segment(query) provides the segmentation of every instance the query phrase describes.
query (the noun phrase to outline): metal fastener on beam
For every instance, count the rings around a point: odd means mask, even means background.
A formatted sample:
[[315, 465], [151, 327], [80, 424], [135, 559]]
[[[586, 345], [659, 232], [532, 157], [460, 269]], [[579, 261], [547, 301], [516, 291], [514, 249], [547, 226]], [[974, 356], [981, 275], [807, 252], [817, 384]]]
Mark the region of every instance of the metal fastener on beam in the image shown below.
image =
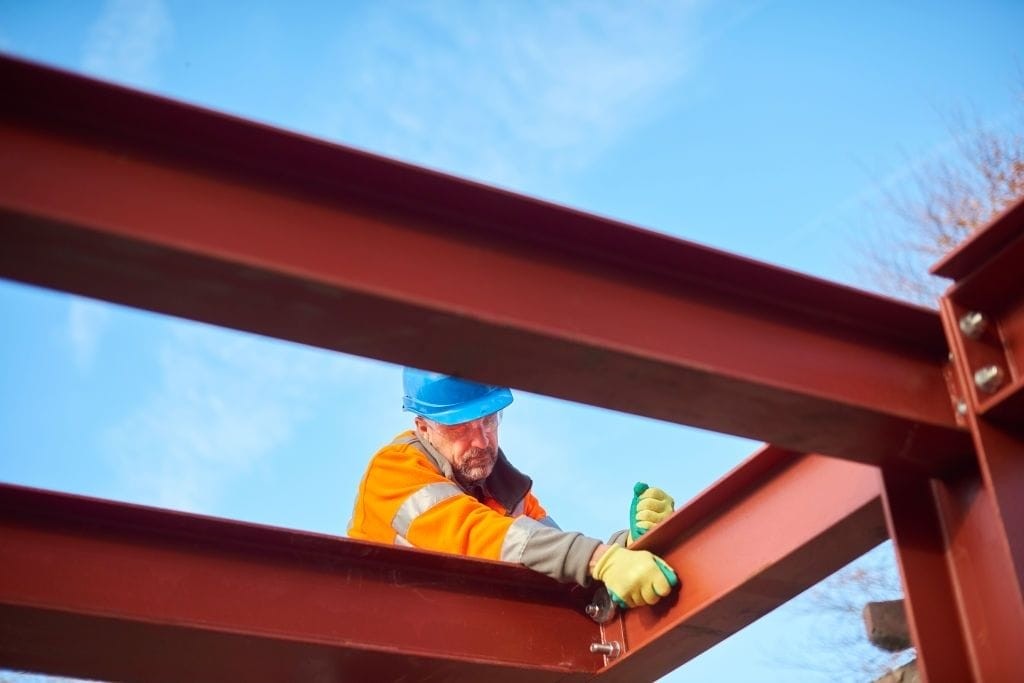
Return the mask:
[[1002, 385], [1005, 375], [1001, 367], [991, 364], [978, 369], [973, 376], [975, 385], [982, 391], [988, 393], [995, 393]]
[[620, 656], [622, 649], [621, 644], [617, 641], [609, 641], [611, 642], [593, 643], [590, 646], [590, 652], [597, 654], [601, 654], [610, 659], [614, 659]]
[[965, 314], [959, 319], [958, 324], [959, 328], [965, 337], [976, 340], [980, 338], [987, 327], [987, 320], [983, 314], [977, 311], [972, 311]]

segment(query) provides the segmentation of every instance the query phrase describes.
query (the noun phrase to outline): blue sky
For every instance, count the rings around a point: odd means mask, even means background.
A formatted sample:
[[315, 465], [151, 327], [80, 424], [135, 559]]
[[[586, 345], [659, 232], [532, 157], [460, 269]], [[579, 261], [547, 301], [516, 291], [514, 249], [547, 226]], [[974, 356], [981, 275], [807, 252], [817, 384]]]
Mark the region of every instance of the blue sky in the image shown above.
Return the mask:
[[[948, 113], [958, 107], [997, 125], [1011, 115], [1024, 57], [1019, 47], [1024, 5], [1019, 2], [354, 2], [226, 3], [168, 0], [44, 1], [0, 0], [0, 50], [531, 194], [818, 276], [862, 286], [860, 248], [876, 222], [868, 207], [886, 190], [899, 187], [916, 167], [951, 151]], [[372, 451], [409, 423], [400, 410], [400, 369], [391, 366], [0, 281], [0, 370], [0, 480], [328, 533], [343, 533], [358, 479]], [[756, 448], [756, 443], [520, 393], [502, 425], [502, 443], [512, 459], [535, 479], [537, 494], [562, 526], [601, 536], [624, 526], [632, 482], [658, 483], [684, 502]], [[808, 667], [778, 653], [802, 648], [780, 630], [802, 619], [788, 606], [670, 676], [668, 680], [826, 681], [837, 677], [814, 669], [828, 653], [808, 653]]]

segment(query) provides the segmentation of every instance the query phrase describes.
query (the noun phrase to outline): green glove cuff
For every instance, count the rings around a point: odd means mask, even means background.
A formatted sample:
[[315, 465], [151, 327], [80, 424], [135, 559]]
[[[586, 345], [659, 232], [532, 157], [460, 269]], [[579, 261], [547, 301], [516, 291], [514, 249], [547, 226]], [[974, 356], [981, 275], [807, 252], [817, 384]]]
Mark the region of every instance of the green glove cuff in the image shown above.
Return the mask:
[[638, 482], [634, 486], [634, 493], [630, 508], [630, 535], [631, 541], [635, 541], [647, 531], [637, 526], [636, 514], [640, 495], [644, 493], [649, 487], [646, 483]]
[[679, 580], [677, 574], [666, 564], [659, 558], [655, 557], [655, 561], [661, 571], [668, 581], [671, 588], [679, 585]]

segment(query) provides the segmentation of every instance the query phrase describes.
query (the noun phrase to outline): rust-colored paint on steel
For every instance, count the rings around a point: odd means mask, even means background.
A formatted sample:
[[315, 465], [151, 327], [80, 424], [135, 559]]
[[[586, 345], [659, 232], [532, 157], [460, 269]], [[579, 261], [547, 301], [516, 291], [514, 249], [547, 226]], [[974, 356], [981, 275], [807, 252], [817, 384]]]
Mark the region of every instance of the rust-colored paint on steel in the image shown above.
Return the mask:
[[[943, 299], [943, 313], [952, 348], [958, 355], [966, 388], [965, 397], [974, 412], [995, 426], [1020, 430], [1024, 424], [1024, 258], [1024, 199], [1005, 212], [990, 226], [962, 245], [949, 257], [933, 269], [938, 274], [957, 279]], [[987, 365], [996, 366], [1002, 373], [1002, 379], [994, 388], [980, 388], [973, 382], [973, 372]], [[969, 313], [980, 313], [986, 322], [980, 334], [972, 337], [962, 334], [958, 327], [959, 318]]]
[[662, 555], [678, 572], [683, 584], [680, 591], [653, 608], [628, 611], [612, 629], [620, 628], [628, 652], [601, 673], [600, 680], [629, 682], [654, 679], [671, 671], [808, 588], [887, 538], [880, 499], [881, 487], [878, 468], [817, 455], [801, 455], [767, 446], [641, 539], [636, 546]]
[[997, 683], [1024, 680], [1024, 662], [1019, 655], [1024, 632], [1018, 583], [1007, 555], [1003, 530], [989, 491], [983, 486], [976, 470], [966, 471], [947, 480], [929, 479], [893, 467], [884, 469], [884, 505], [903, 580], [907, 617], [917, 652], [919, 668], [925, 683], [959, 683], [966, 681]]
[[[942, 320], [954, 354], [955, 365], [968, 408], [968, 418], [983, 485], [992, 494], [1018, 580], [1017, 597], [1024, 615], [1021, 586], [1024, 582], [1024, 274], [1024, 200], [1020, 200], [987, 228], [959, 248], [954, 259], [939, 266], [937, 271], [947, 275], [955, 273], [957, 279], [941, 301]], [[989, 322], [981, 336], [973, 337], [961, 333], [959, 322], [967, 311], [981, 312]], [[1002, 381], [991, 387], [978, 386], [976, 374], [983, 366], [996, 367], [1002, 374]], [[1024, 633], [1023, 617], [1020, 631]]]
[[[1024, 680], [1024, 529], [1024, 362], [1024, 204], [1018, 203], [932, 269], [956, 281], [940, 301], [940, 312], [952, 353], [954, 392], [963, 405], [964, 420], [971, 431], [975, 457], [961, 469], [933, 482], [889, 467], [884, 468], [886, 511], [907, 593], [907, 613], [924, 678], [930, 683], [971, 680], [983, 683]], [[990, 385], [977, 381], [974, 373], [985, 367], [997, 367], [1003, 379]], [[982, 314], [984, 324], [961, 327], [961, 321], [971, 314]]]
[[1024, 198], [1008, 207], [986, 227], [959, 245], [936, 263], [930, 270], [933, 274], [958, 281], [964, 281], [970, 276], [976, 275], [990, 259], [1002, 253], [1006, 247], [1021, 236], [1021, 225], [1024, 221]]
[[0, 484], [0, 666], [106, 680], [159, 682], [202, 681], [410, 680], [424, 678], [449, 680], [558, 681], [587, 680], [602, 663], [588, 648], [599, 639], [597, 626], [583, 615], [583, 595], [519, 566], [427, 553]]
[[[1002, 351], [998, 359], [988, 358], [985, 364], [1000, 367], [1007, 378], [999, 390], [989, 394], [974, 385], [974, 373], [982, 366], [970, 361], [979, 355], [976, 349], [987, 345], [986, 341], [968, 339], [959, 333], [958, 321], [966, 308], [956, 303], [957, 286], [941, 301], [941, 311], [948, 327], [960, 382], [968, 408], [967, 420], [972, 432], [979, 474], [997, 509], [998, 518], [1005, 530], [1001, 535], [1007, 544], [1019, 576], [1024, 580], [1024, 404], [1021, 400], [1021, 387], [1024, 381], [1018, 359], [1024, 359], [1024, 337], [1010, 338], [1011, 344], [997, 344]], [[1019, 281], [1015, 292], [1007, 290], [1007, 299], [1016, 294], [1017, 306], [1007, 315], [1005, 310], [994, 318], [1001, 334], [1013, 329], [1024, 330], [1024, 288], [1024, 277], [1020, 277], [1024, 264], [1023, 260], [1015, 265]], [[1024, 244], [1024, 223], [1020, 233]]]
[[967, 451], [969, 438], [955, 420], [942, 373], [946, 350], [937, 315], [920, 309], [612, 221], [275, 129], [19, 61], [0, 59], [0, 176], [0, 276], [377, 359], [440, 370], [599, 406], [768, 441], [788, 448], [875, 463], [898, 459], [931, 471], [946, 471]]

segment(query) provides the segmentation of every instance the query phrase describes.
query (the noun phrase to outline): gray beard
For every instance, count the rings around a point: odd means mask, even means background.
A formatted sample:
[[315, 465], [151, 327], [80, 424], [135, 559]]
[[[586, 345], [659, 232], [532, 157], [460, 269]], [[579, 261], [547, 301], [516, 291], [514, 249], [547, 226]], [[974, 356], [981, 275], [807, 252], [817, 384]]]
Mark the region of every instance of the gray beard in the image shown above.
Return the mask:
[[[483, 483], [493, 470], [493, 464], [490, 470], [481, 476], [482, 467], [478, 465], [453, 467], [453, 472], [457, 480], [466, 488]], [[476, 459], [481, 455], [486, 454], [492, 462], [496, 462], [497, 453], [496, 449], [475, 449], [466, 455], [471, 459]]]

